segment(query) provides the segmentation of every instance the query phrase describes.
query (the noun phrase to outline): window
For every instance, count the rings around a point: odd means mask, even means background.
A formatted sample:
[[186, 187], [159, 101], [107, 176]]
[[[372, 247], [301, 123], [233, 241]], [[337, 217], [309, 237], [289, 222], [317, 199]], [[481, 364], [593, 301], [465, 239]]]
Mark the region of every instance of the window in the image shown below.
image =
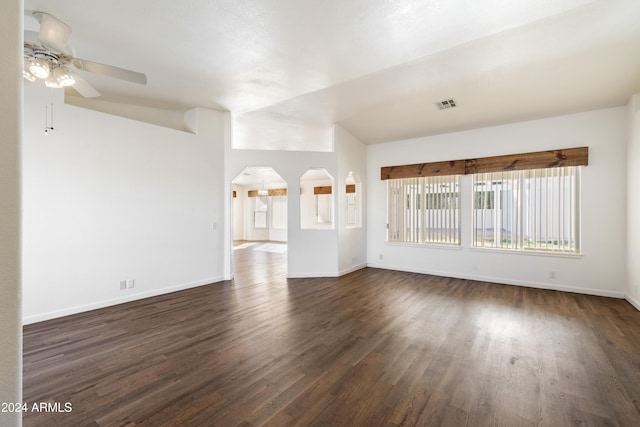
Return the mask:
[[316, 224], [327, 224], [331, 223], [332, 219], [332, 194], [315, 194], [315, 220]]
[[272, 196], [272, 227], [276, 229], [283, 229], [287, 228], [287, 196]]
[[380, 178], [388, 181], [388, 207], [387, 242], [431, 243], [460, 245], [460, 175], [471, 175], [471, 187], [473, 194], [465, 195], [465, 200], [472, 202], [469, 210], [464, 210], [465, 224], [473, 222], [473, 246], [478, 247], [565, 253], [580, 253], [579, 207], [581, 167], [588, 165], [588, 147], [577, 147], [534, 152], [380, 167]]
[[354, 172], [349, 172], [346, 178], [345, 183], [346, 205], [346, 227], [348, 228], [361, 227], [361, 187], [359, 175]]
[[267, 217], [268, 205], [267, 196], [259, 196], [254, 198], [254, 229], [263, 229], [267, 228]]
[[460, 245], [460, 213], [459, 198], [460, 176], [456, 175], [393, 179], [388, 179], [388, 241], [393, 242], [428, 243], [434, 244], [455, 245]]
[[349, 227], [353, 227], [357, 226], [357, 208], [356, 201], [357, 201], [355, 193], [346, 193], [346, 206], [347, 210], [346, 221], [346, 225]]
[[474, 234], [474, 246], [481, 247], [575, 253], [579, 253], [579, 166], [503, 172], [482, 173], [473, 175], [474, 206], [473, 212]]

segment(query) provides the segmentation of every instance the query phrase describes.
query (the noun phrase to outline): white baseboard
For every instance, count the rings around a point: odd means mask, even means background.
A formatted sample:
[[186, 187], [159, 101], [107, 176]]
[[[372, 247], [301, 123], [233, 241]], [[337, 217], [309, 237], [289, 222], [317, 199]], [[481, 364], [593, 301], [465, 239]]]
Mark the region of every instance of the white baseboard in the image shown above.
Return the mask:
[[339, 273], [337, 272], [325, 273], [327, 272], [318, 272], [314, 273], [289, 273], [287, 274], [287, 278], [293, 279], [298, 278], [316, 278], [339, 277]]
[[339, 271], [339, 276], [342, 276], [367, 267], [367, 265], [366, 263], [363, 263], [356, 265], [349, 268], [345, 269]]
[[336, 277], [340, 277], [363, 268], [367, 267], [367, 263], [362, 263], [346, 269], [341, 270], [337, 272], [326, 272], [304, 273], [288, 273], [286, 278], [316, 278], [329, 277], [331, 278]]
[[640, 311], [640, 302], [635, 299], [629, 295], [626, 295], [625, 299], [639, 311]]
[[623, 292], [619, 292], [595, 289], [587, 288], [581, 288], [559, 284], [552, 284], [540, 282], [508, 279], [498, 277], [462, 274], [455, 272], [447, 272], [419, 269], [392, 266], [376, 263], [367, 263], [368, 267], [401, 271], [439, 276], [502, 284], [528, 287], [591, 295], [618, 298], [623, 299], [627, 296]]
[[178, 291], [210, 284], [216, 283], [224, 280], [223, 277], [213, 277], [188, 283], [171, 286], [159, 289], [150, 290], [115, 298], [94, 302], [86, 304], [23, 317], [23, 325], [25, 325], [84, 312], [111, 306]]

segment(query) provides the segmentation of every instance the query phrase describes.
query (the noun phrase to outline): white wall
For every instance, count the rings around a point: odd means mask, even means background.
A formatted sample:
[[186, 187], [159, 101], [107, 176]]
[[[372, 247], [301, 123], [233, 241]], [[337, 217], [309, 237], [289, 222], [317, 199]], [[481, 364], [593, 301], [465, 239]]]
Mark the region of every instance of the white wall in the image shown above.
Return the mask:
[[[23, 247], [24, 294], [23, 315], [27, 323], [221, 280], [223, 276], [224, 184], [224, 135], [226, 114], [202, 109], [192, 110], [185, 115], [190, 127], [197, 125], [197, 134], [183, 132], [63, 104], [61, 91], [54, 91], [54, 131], [43, 135], [45, 103], [49, 101], [51, 92], [40, 85], [30, 84], [25, 86], [23, 179], [24, 224]], [[135, 288], [119, 290], [120, 280], [135, 279]]]
[[[625, 295], [626, 271], [625, 257], [626, 253], [626, 164], [627, 110], [623, 107], [577, 114], [377, 145], [367, 146], [368, 198], [367, 263], [372, 266], [505, 283], [620, 297]], [[470, 176], [463, 177], [462, 191], [470, 196], [462, 199], [461, 223], [466, 225], [462, 238], [462, 249], [448, 249], [420, 246], [389, 244], [385, 242], [386, 222], [386, 185], [379, 177], [380, 167], [387, 166], [490, 156], [580, 146], [589, 146], [589, 166], [585, 167], [582, 175], [581, 218], [582, 258], [575, 258], [503, 253], [489, 250], [471, 249], [471, 191]], [[556, 271], [556, 280], [549, 277], [550, 271]]]
[[[230, 183], [246, 166], [270, 166], [281, 176], [286, 183], [288, 188], [287, 207], [288, 222], [287, 235], [288, 248], [287, 255], [287, 277], [309, 277], [338, 276], [337, 250], [338, 246], [337, 233], [336, 229], [318, 230], [301, 230], [300, 225], [300, 204], [299, 187], [300, 178], [309, 168], [325, 168], [331, 175], [336, 176], [337, 172], [337, 164], [335, 152], [309, 152], [262, 150], [239, 150], [230, 148], [231, 141], [227, 139], [226, 170], [226, 182]], [[225, 244], [225, 262], [228, 267], [225, 271], [226, 277], [232, 277], [231, 242], [231, 226]], [[231, 184], [227, 196], [228, 215], [231, 219]]]
[[[21, 69], [22, 65], [22, 29], [23, 3], [18, 0], [7, 0], [0, 5], [0, 46], [2, 50], [0, 57], [0, 85], [3, 101], [0, 105], [0, 131], [2, 135], [0, 139], [0, 402], [22, 402], [22, 339], [20, 273], [20, 161], [22, 85]], [[0, 412], [0, 426], [21, 426], [21, 413]]]
[[[84, 98], [78, 95], [66, 94], [65, 101], [67, 104], [113, 115], [130, 118], [139, 121], [183, 131], [189, 131], [195, 133], [195, 129], [191, 129], [185, 121], [185, 112], [183, 111], [158, 108], [139, 105], [130, 105], [107, 101], [100, 98]], [[70, 91], [71, 94], [76, 91]]]
[[631, 98], [627, 107], [629, 127], [627, 154], [627, 266], [628, 279], [627, 298], [640, 311], [640, 195], [640, 94], [636, 94]]
[[[362, 209], [366, 204], [366, 185], [367, 173], [366, 146], [342, 127], [336, 125], [334, 129], [335, 146], [338, 163], [338, 174], [336, 186], [338, 201], [337, 216], [337, 224], [339, 243], [339, 256], [338, 260], [340, 275], [366, 266], [366, 210]], [[347, 227], [346, 186], [347, 175], [351, 172], [356, 173], [360, 179], [360, 183], [357, 187], [357, 196], [360, 200], [361, 213], [361, 227]]]

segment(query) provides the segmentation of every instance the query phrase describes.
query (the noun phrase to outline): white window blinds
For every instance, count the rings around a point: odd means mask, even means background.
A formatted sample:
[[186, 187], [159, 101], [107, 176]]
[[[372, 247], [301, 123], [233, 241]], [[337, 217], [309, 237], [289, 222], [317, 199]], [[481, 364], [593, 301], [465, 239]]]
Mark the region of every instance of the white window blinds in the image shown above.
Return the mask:
[[474, 206], [473, 212], [474, 232], [474, 246], [483, 247], [575, 253], [579, 252], [579, 167], [564, 167], [502, 172], [482, 173], [473, 175]]
[[395, 179], [388, 180], [388, 241], [393, 242], [424, 243], [451, 245], [460, 245], [460, 215], [459, 198], [460, 176], [456, 175], [442, 176]]

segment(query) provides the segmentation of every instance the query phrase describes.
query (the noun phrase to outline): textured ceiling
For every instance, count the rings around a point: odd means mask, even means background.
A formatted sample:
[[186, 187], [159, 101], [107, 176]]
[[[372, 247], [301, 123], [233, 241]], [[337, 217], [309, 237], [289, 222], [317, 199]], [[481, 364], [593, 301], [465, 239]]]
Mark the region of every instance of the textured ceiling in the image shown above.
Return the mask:
[[[25, 0], [25, 9], [46, 11], [73, 27], [70, 43], [79, 57], [144, 72], [148, 77], [147, 87], [93, 75], [84, 75], [108, 100], [177, 109], [204, 107], [231, 111], [234, 122], [234, 147], [249, 148], [328, 151], [333, 148], [331, 125], [337, 122], [366, 143], [376, 143], [625, 104], [632, 93], [640, 92], [640, 0], [482, 0], [399, 1], [395, 0], [327, 0], [323, 1], [277, 0], [180, 1], [162, 0], [63, 1]], [[440, 111], [434, 103], [452, 97], [459, 103], [456, 109]], [[25, 17], [25, 28], [37, 30], [37, 22]]]
[[283, 178], [271, 167], [247, 167], [232, 180], [233, 184], [245, 186], [251, 189], [272, 188], [279, 188], [286, 187], [287, 185]]

